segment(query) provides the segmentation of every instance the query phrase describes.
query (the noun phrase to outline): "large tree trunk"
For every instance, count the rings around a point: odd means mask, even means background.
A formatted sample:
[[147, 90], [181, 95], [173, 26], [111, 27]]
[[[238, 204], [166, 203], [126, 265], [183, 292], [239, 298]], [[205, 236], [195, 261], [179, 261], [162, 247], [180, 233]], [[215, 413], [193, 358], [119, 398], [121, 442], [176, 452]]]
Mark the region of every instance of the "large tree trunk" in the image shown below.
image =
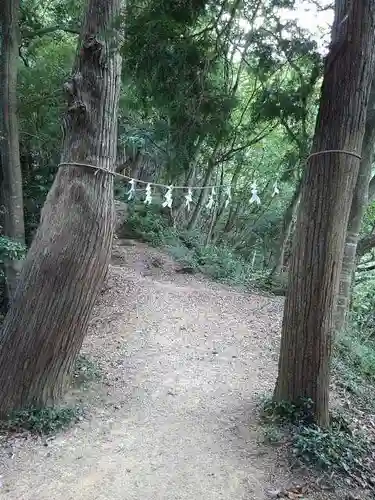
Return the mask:
[[[284, 312], [278, 377], [274, 394], [275, 401], [299, 402], [303, 398], [311, 398], [314, 402], [314, 417], [318, 425], [325, 426], [329, 425], [329, 366], [331, 350], [331, 336], [333, 314], [338, 287], [348, 218], [360, 162], [355, 156], [343, 153], [324, 153], [311, 156], [308, 162], [303, 180], [300, 209], [298, 213], [289, 283]], [[374, 69], [375, 29], [375, 1], [363, 0], [359, 2], [344, 1], [336, 4], [336, 32], [331, 50], [327, 58], [320, 105], [312, 151], [318, 153], [330, 150], [361, 152], [369, 93]]]
[[[39, 407], [55, 403], [62, 395], [75, 359], [81, 347], [92, 308], [108, 266], [112, 241], [114, 217], [113, 198], [113, 180], [111, 174], [85, 167], [65, 166], [60, 168], [42, 211], [41, 222], [25, 262], [13, 304], [5, 320], [0, 347], [0, 416], [14, 409], [32, 405]], [[68, 95], [68, 108], [64, 122], [64, 139], [61, 163], [81, 162], [97, 166], [109, 171], [114, 169], [116, 157], [117, 116], [120, 85], [121, 59], [116, 50], [112, 23], [120, 13], [120, 0], [89, 0], [79, 43], [79, 48], [73, 74], [66, 88]]]
[[[0, 135], [1, 194], [1, 203], [4, 207], [3, 228], [4, 236], [23, 244], [25, 240], [21, 165], [20, 160], [17, 108], [17, 73], [19, 54], [18, 27], [19, 19], [19, 0], [3, 0], [0, 11]], [[21, 261], [6, 259], [4, 263], [8, 300], [14, 295], [21, 267]]]
[[339, 291], [335, 316], [335, 332], [340, 332], [345, 325], [346, 317], [350, 301], [353, 275], [356, 267], [356, 256], [357, 248], [363, 215], [367, 206], [368, 202], [369, 185], [374, 154], [375, 134], [375, 80], [373, 80], [367, 113], [366, 121], [366, 125], [362, 149], [362, 159], [351, 206], [345, 244], [340, 280]]

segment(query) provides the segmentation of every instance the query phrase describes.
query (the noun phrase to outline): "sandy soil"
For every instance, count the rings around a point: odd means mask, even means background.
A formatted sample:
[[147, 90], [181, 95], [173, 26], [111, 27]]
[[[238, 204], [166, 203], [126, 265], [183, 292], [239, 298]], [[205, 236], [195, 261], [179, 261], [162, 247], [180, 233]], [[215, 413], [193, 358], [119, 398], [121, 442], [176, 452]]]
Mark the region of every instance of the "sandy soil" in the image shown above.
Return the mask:
[[[175, 272], [176, 264], [165, 255], [144, 245], [116, 246], [106, 285], [95, 309], [83, 350], [99, 363], [104, 373], [103, 380], [69, 395], [72, 401], [78, 400], [86, 407], [87, 417], [71, 429], [51, 439], [16, 438], [0, 447], [1, 499], [24, 500], [200, 500], [259, 500], [276, 497], [276, 492], [287, 487], [293, 479], [301, 481], [288, 467], [282, 449], [265, 446], [258, 420], [257, 405], [260, 396], [272, 390], [275, 380], [282, 305], [282, 300], [243, 293], [206, 281], [202, 277], [182, 275]], [[309, 487], [304, 495], [287, 498], [323, 499], [327, 497]]]

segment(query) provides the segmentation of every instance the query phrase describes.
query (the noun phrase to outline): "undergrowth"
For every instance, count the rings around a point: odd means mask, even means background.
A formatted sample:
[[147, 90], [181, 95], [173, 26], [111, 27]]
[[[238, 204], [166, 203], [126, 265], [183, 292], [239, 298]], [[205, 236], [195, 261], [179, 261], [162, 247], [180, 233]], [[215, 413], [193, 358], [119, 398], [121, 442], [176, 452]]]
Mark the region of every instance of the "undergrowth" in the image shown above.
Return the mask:
[[[0, 433], [7, 433], [29, 432], [33, 434], [44, 435], [48, 435], [56, 433], [69, 427], [83, 418], [83, 411], [79, 406], [75, 407], [64, 406], [62, 407], [51, 407], [39, 408], [32, 407], [16, 411], [10, 413], [6, 419], [0, 421]], [[96, 362], [85, 355], [80, 354], [77, 358], [73, 374], [73, 382], [78, 385], [86, 385], [91, 382], [98, 381], [102, 376], [100, 368]]]
[[40, 409], [31, 407], [31, 408], [15, 411], [9, 414], [8, 418], [0, 422], [0, 431], [9, 433], [27, 431], [34, 434], [45, 435], [56, 433], [58, 431], [65, 429], [82, 419], [82, 412], [80, 408], [66, 407], [49, 407]]
[[301, 465], [315, 468], [327, 474], [331, 477], [345, 478], [347, 484], [375, 490], [375, 478], [374, 474], [375, 456], [374, 447], [375, 443], [374, 436], [361, 425], [353, 425], [340, 413], [331, 413], [331, 426], [327, 429], [322, 429], [313, 423], [313, 402], [309, 400], [302, 400], [298, 403], [276, 402], [269, 400], [264, 404], [262, 418], [265, 427], [264, 440], [271, 444], [286, 442], [290, 445], [292, 457]]
[[268, 271], [253, 267], [251, 263], [224, 244], [220, 245], [206, 244], [200, 230], [191, 231], [181, 230], [171, 227], [170, 222], [160, 211], [159, 207], [155, 206], [147, 207], [136, 205], [129, 205], [129, 210], [127, 222], [127, 232], [126, 236], [146, 242], [154, 246], [163, 247], [174, 259], [182, 264], [215, 280], [228, 284], [248, 287], [267, 288], [267, 281]]

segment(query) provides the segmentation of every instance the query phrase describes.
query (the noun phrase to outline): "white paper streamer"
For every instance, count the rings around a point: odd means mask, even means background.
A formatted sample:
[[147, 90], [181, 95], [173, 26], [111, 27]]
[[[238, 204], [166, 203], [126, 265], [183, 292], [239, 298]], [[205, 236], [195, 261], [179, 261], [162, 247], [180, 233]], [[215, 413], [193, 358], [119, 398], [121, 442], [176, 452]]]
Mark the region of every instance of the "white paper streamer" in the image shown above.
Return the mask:
[[251, 189], [252, 195], [250, 200], [250, 204], [252, 204], [254, 202], [258, 204], [258, 206], [261, 202], [259, 197], [257, 193], [258, 193], [257, 188], [256, 182], [252, 182], [254, 183], [251, 185], [252, 191]]
[[[153, 201], [152, 189], [166, 189], [164, 196], [164, 201], [162, 204], [163, 208], [167, 207], [171, 209], [173, 204], [173, 198], [172, 191], [175, 189], [180, 189], [185, 190], [185, 207], [189, 212], [191, 209], [191, 205], [193, 202], [193, 198], [194, 190], [206, 189], [210, 189], [210, 193], [206, 205], [205, 205], [208, 210], [212, 209], [216, 201], [217, 190], [225, 189], [225, 200], [224, 205], [226, 209], [232, 200], [231, 185], [212, 186], [202, 187], [197, 187], [179, 186], [175, 187], [172, 185], [167, 186], [160, 184], [146, 182], [132, 178], [128, 183], [129, 185], [129, 189], [126, 194], [128, 201], [136, 197], [136, 188], [138, 183], [147, 185], [145, 189], [146, 193], [144, 201], [143, 201], [145, 205], [150, 205]], [[251, 185], [251, 197], [249, 201], [250, 204], [255, 203], [260, 205], [261, 201], [258, 195], [258, 190], [256, 180]], [[272, 198], [280, 193], [277, 180], [273, 184]]]
[[190, 211], [191, 207], [190, 206], [192, 202], [192, 189], [190, 188], [188, 188], [188, 192], [185, 196], [185, 205], [188, 211]]
[[144, 202], [144, 204], [149, 205], [152, 203], [152, 196], [151, 189], [151, 185], [149, 182], [146, 187], [146, 196]]
[[211, 192], [209, 196], [208, 203], [207, 201], [206, 207], [207, 209], [211, 209], [213, 207], [214, 203], [214, 197], [216, 193], [215, 189], [216, 188], [212, 187]]
[[230, 203], [232, 198], [231, 193], [231, 186], [228, 186], [226, 190], [226, 195], [227, 197], [225, 203], [225, 208], [227, 208], [229, 204]]
[[174, 186], [170, 185], [167, 190], [166, 194], [164, 196], [165, 200], [162, 205], [165, 209], [165, 207], [172, 208], [173, 199], [172, 195], [172, 191], [173, 187]]
[[127, 191], [128, 199], [129, 200], [131, 200], [134, 196], [135, 198], [135, 180], [133, 179], [132, 178], [129, 182], [130, 187], [128, 193]]

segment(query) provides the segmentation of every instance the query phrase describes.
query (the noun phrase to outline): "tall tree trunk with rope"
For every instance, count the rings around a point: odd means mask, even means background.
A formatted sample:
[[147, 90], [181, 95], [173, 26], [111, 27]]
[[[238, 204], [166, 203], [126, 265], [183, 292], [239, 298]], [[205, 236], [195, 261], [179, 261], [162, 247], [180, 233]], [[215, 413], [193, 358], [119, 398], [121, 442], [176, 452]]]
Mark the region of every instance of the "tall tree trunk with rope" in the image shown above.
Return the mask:
[[[42, 211], [40, 224], [25, 262], [12, 306], [6, 317], [0, 343], [0, 417], [12, 410], [30, 406], [41, 407], [54, 403], [62, 396], [76, 357], [81, 347], [93, 306], [108, 267], [112, 241], [114, 216], [113, 197], [113, 178], [109, 172], [115, 168], [117, 141], [117, 115], [121, 76], [121, 59], [116, 48], [117, 42], [112, 25], [120, 13], [120, 0], [88, 0], [75, 64], [71, 78], [65, 85], [69, 105], [64, 120], [64, 136], [61, 163], [70, 164], [59, 169]], [[73, 166], [78, 163], [85, 163], [105, 170]]]
[[314, 402], [314, 419], [318, 425], [325, 427], [329, 424], [329, 370], [335, 299], [337, 295], [347, 226], [353, 194], [359, 170], [367, 108], [375, 61], [375, 2], [371, 0], [343, 1], [336, 3], [335, 22], [331, 50], [327, 57], [319, 111], [311, 155], [308, 161], [302, 185], [301, 199], [294, 239], [294, 246], [284, 312], [278, 376], [274, 394], [275, 402], [286, 401], [295, 403], [307, 398]]

